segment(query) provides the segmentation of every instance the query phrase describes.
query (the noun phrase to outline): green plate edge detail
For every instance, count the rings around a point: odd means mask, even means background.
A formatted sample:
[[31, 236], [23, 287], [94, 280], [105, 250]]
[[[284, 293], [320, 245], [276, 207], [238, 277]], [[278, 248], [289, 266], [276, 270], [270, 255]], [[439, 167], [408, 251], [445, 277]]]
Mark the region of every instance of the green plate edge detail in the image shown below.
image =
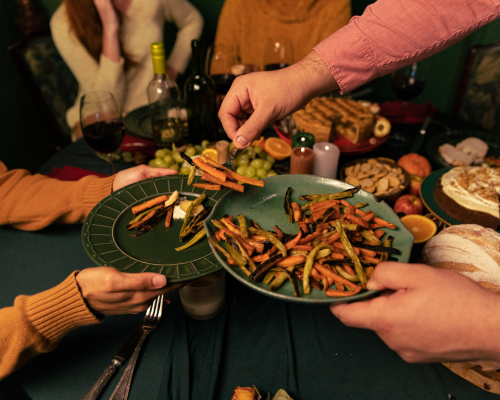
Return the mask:
[[[226, 214], [234, 215], [243, 214], [247, 219], [254, 218], [256, 223], [266, 230], [277, 224], [285, 233], [298, 233], [298, 224], [291, 225], [288, 221], [284, 212], [283, 205], [284, 196], [288, 187], [299, 188], [292, 191], [292, 201], [297, 201], [301, 204], [305, 203], [297, 198], [301, 195], [320, 193], [332, 193], [354, 187], [341, 181], [310, 175], [282, 175], [265, 178], [265, 188], [246, 185], [244, 194], [229, 191], [222, 197], [214, 208], [211, 215], [204, 221], [208, 237], [214, 237], [214, 225], [209, 221], [213, 218], [219, 219]], [[344, 303], [364, 299], [376, 293], [376, 291], [369, 291], [346, 298], [332, 298], [327, 296], [321, 291], [313, 289], [307, 297], [303, 295], [301, 281], [298, 282], [301, 297], [294, 297], [291, 283], [287, 281], [275, 292], [271, 292], [266, 284], [250, 281], [239, 268], [228, 265], [223, 255], [210, 244], [214, 253], [222, 266], [235, 278], [257, 292], [282, 300], [299, 303], [316, 304]], [[384, 202], [377, 203], [371, 193], [361, 189], [355, 196], [345, 199], [351, 203], [367, 202], [368, 206], [363, 209], [376, 211], [376, 215], [396, 225], [397, 230], [383, 229], [387, 232], [391, 232], [395, 239], [393, 243], [394, 247], [400, 249], [402, 253], [397, 259], [401, 262], [408, 262], [410, 258], [414, 237], [391, 208]], [[258, 219], [259, 207], [273, 209], [273, 217], [271, 221], [267, 221], [262, 215]]]
[[[175, 248], [187, 242], [179, 242], [178, 233], [183, 220], [174, 220], [171, 228], [164, 228], [164, 217], [160, 220], [159, 224], [149, 232], [138, 238], [129, 238], [131, 232], [126, 230], [126, 224], [133, 218], [132, 207], [152, 198], [178, 190], [181, 196], [186, 196], [194, 198], [205, 192], [207, 198], [203, 204], [215, 206], [220, 199], [225, 194], [225, 190], [217, 192], [204, 190], [187, 185], [187, 177], [175, 175], [148, 179], [127, 186], [113, 193], [102, 200], [92, 209], [83, 224], [81, 237], [84, 248], [91, 259], [99, 266], [110, 266], [122, 271], [135, 273], [146, 272], [154, 272], [161, 273], [167, 277], [170, 282], [180, 282], [201, 277], [220, 270], [222, 267], [212, 252], [208, 240], [204, 239], [190, 248], [176, 253]], [[152, 261], [146, 258], [154, 256], [162, 259]], [[171, 241], [165, 240], [168, 235], [176, 237]], [[176, 258], [180, 261], [168, 262], [170, 257]], [[202, 182], [199, 178], [195, 178], [195, 182]], [[148, 252], [157, 253], [152, 255]], [[163, 245], [168, 242], [168, 246]], [[161, 247], [156, 246], [160, 243]]]
[[151, 125], [149, 108], [148, 106], [144, 106], [131, 111], [124, 118], [124, 124], [126, 133], [144, 139], [152, 140], [153, 138], [152, 130]]

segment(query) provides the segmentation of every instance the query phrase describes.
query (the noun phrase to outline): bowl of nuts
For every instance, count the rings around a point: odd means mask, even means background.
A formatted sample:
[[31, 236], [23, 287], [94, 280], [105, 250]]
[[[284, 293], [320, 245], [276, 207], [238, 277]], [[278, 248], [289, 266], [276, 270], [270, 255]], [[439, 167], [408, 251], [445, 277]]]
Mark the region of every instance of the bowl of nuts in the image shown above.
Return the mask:
[[362, 189], [366, 190], [374, 194], [378, 199], [383, 200], [391, 206], [399, 196], [400, 197], [410, 184], [411, 179], [409, 174], [392, 160], [387, 158], [380, 157], [378, 158], [364, 158], [351, 161], [345, 164], [340, 171], [340, 179], [348, 183], [356, 186], [361, 185]]

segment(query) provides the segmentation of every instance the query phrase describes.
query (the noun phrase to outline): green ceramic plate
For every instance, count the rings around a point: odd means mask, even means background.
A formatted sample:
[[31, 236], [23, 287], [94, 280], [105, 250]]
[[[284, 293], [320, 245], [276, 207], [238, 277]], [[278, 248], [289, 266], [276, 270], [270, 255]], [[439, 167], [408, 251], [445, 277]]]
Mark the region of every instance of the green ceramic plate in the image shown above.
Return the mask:
[[144, 106], [130, 112], [125, 116], [124, 121], [125, 131], [130, 135], [149, 140], [153, 139], [152, 131], [151, 120], [150, 114], [148, 106]]
[[[287, 234], [297, 234], [299, 229], [297, 224], [290, 224], [284, 212], [284, 197], [288, 187], [294, 188], [291, 198], [301, 204], [305, 202], [299, 199], [300, 195], [331, 193], [344, 190], [353, 186], [344, 182], [310, 175], [284, 175], [265, 178], [265, 188], [246, 185], [244, 194], [229, 191], [223, 196], [214, 208], [210, 217], [205, 220], [208, 236], [214, 236], [214, 225], [209, 221], [213, 218], [219, 219], [226, 214], [236, 216], [242, 213], [248, 220], [254, 220], [262, 229], [271, 230], [276, 224]], [[239, 268], [228, 265], [225, 258], [218, 250], [214, 250], [218, 260], [230, 274], [247, 286], [263, 294], [283, 300], [305, 303], [328, 303], [353, 301], [365, 298], [376, 292], [370, 291], [347, 298], [332, 298], [327, 296], [321, 291], [313, 289], [310, 295], [304, 296], [300, 284], [301, 297], [294, 297], [291, 283], [287, 282], [275, 292], [271, 292], [266, 284], [250, 281]], [[401, 250], [402, 254], [397, 259], [403, 263], [409, 260], [414, 238], [412, 234], [404, 225], [391, 208], [384, 202], [377, 203], [370, 192], [362, 190], [346, 201], [355, 204], [366, 201], [369, 205], [365, 209], [373, 210], [379, 217], [396, 225], [396, 230], [384, 229], [391, 232], [394, 239], [393, 246]]]
[[444, 132], [432, 137], [428, 140], [426, 148], [427, 154], [431, 160], [441, 167], [451, 167], [452, 165], [448, 164], [441, 156], [439, 152], [439, 147], [444, 144], [448, 143], [452, 145], [456, 145], [461, 141], [469, 137], [476, 137], [488, 144], [489, 148], [487, 156], [500, 156], [500, 137], [492, 133], [480, 131], [452, 131], [448, 132]]
[[[97, 265], [111, 266], [121, 271], [132, 272], [153, 272], [162, 273], [172, 282], [179, 282], [203, 276], [218, 271], [222, 267], [211, 251], [208, 240], [204, 239], [186, 250], [178, 252], [174, 248], [181, 246], [178, 236], [183, 220], [174, 220], [170, 228], [165, 228], [163, 220], [149, 232], [139, 237], [130, 236], [132, 232], [125, 229], [134, 216], [130, 208], [162, 194], [168, 194], [178, 190], [181, 196], [193, 199], [204, 193], [208, 196], [202, 205], [214, 207], [226, 191], [206, 191], [187, 185], [187, 177], [177, 176], [167, 176], [141, 181], [125, 187], [111, 194], [95, 206], [84, 222], [82, 232], [82, 242], [87, 253]], [[195, 181], [201, 182], [197, 177]]]

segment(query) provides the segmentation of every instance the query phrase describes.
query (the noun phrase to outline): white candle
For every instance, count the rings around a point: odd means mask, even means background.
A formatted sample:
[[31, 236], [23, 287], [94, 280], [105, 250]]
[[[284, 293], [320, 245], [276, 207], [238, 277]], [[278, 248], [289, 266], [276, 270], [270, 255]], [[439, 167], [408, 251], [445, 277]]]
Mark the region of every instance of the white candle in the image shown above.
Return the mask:
[[320, 142], [314, 144], [313, 148], [315, 159], [313, 173], [315, 175], [335, 179], [336, 177], [340, 152], [339, 148], [335, 145], [329, 142]]

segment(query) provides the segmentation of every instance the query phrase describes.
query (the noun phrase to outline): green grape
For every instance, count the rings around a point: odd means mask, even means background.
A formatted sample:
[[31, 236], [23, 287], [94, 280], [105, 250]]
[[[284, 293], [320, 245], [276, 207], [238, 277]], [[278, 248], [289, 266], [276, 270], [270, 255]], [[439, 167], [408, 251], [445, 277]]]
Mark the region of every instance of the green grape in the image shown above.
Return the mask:
[[194, 147], [190, 146], [191, 147], [187, 147], [184, 153], [188, 156], [191, 157], [195, 155], [196, 155], [196, 149]]
[[242, 175], [244, 175], [251, 178], [255, 176], [255, 168], [254, 168], [250, 166], [251, 167], [247, 167], [245, 173]]
[[170, 169], [173, 169], [178, 171], [179, 169], [179, 165], [175, 163], [167, 167]]
[[267, 175], [267, 170], [264, 169], [264, 168], [261, 168], [257, 169], [256, 173], [257, 177], [262, 178], [266, 177]]
[[247, 160], [251, 157], [246, 153], [242, 153], [237, 156], [237, 158], [238, 156], [240, 160], [244, 159], [248, 159]]
[[279, 175], [273, 170], [271, 170], [267, 172], [267, 177], [272, 176]]
[[236, 169], [236, 173], [240, 175], [245, 175], [247, 168], [246, 166], [241, 166]]
[[122, 160], [126, 162], [130, 162], [134, 161], [134, 156], [129, 152], [122, 152], [121, 157], [122, 155]]
[[209, 143], [209, 141], [207, 140], [203, 140], [201, 143], [201, 147], [204, 149], [206, 149]]
[[261, 159], [255, 159], [250, 162], [250, 166], [256, 169], [262, 168], [264, 164], [264, 161]]
[[168, 165], [170, 165], [174, 163], [173, 157], [169, 154], [163, 157], [163, 161]]
[[235, 147], [234, 142], [231, 141], [229, 145], [229, 150], [231, 153], [232, 149], [233, 151]]
[[161, 159], [169, 153], [168, 149], [159, 149], [155, 151], [155, 158]]
[[274, 156], [273, 158], [271, 155], [267, 154], [266, 157], [267, 161], [269, 161], [274, 164], [275, 162]]
[[255, 154], [259, 154], [260, 155], [263, 151], [261, 147], [259, 146], [255, 146], [254, 150]]
[[253, 157], [253, 156], [255, 152], [254, 148], [253, 146], [249, 146], [246, 150], [245, 152], [249, 157]]
[[156, 159], [157, 161], [156, 163], [157, 167], [165, 168], [169, 167], [168, 164], [167, 164], [162, 160], [164, 159]]
[[196, 154], [201, 154], [203, 150], [202, 146], [200, 145], [194, 145], [195, 151], [196, 149]]
[[185, 175], [189, 175], [189, 174], [191, 170], [191, 168], [187, 167], [181, 167], [179, 171], [181, 173], [179, 174]]
[[262, 168], [266, 170], [267, 171], [268, 171], [272, 168], [273, 164], [272, 162], [266, 160], [263, 164]]
[[184, 160], [180, 154], [181, 153], [176, 152], [174, 153], [173, 154], [173, 158], [175, 162], [179, 163], [183, 163], [184, 161]]
[[243, 158], [245, 159], [240, 159], [238, 163], [238, 166], [245, 166], [245, 167], [249, 166], [250, 162], [251, 161], [247, 158]]
[[161, 160], [159, 159], [154, 158], [152, 159], [148, 162], [148, 164], [150, 167], [154, 167], [154, 168], [158, 167], [157, 162], [157, 160]]

